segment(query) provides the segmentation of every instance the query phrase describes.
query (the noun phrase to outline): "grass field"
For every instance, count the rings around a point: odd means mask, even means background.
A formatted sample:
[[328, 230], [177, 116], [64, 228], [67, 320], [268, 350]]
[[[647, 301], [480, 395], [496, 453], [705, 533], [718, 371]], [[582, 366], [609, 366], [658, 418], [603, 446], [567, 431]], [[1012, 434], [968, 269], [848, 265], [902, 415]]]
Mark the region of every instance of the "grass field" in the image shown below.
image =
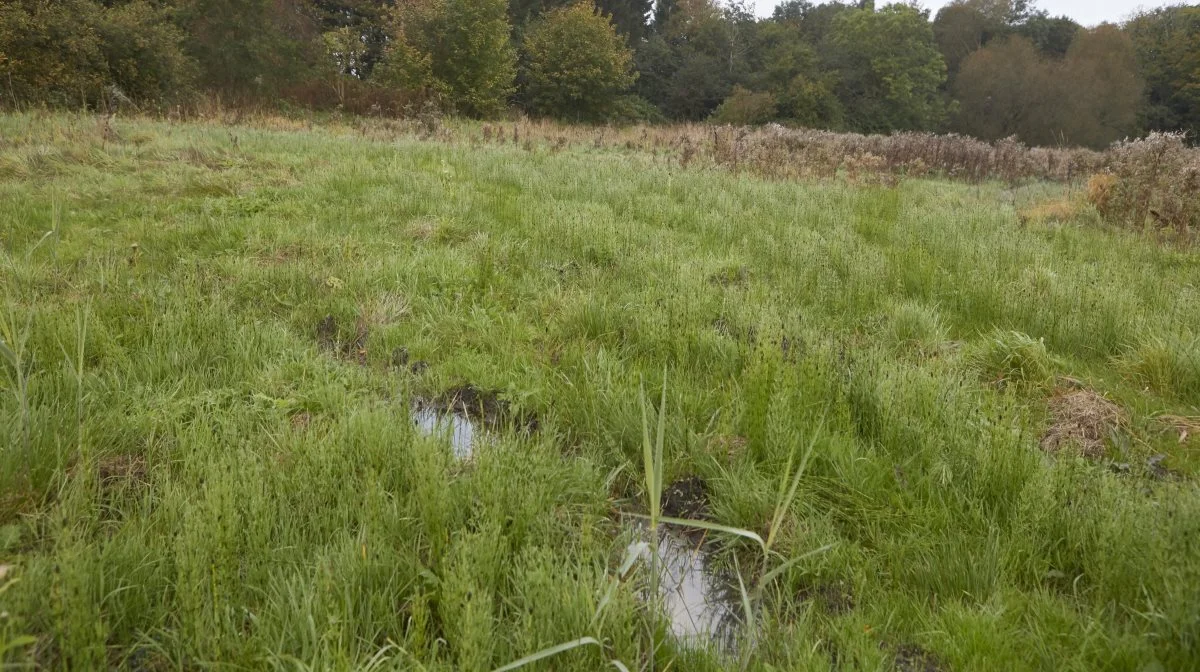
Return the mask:
[[[372, 139], [346, 129], [119, 120], [110, 126], [83, 116], [0, 116], [0, 663], [56, 669], [492, 669], [561, 643], [594, 638], [533, 666], [554, 670], [637, 669], [1187, 670], [1200, 664], [1200, 254], [1101, 226], [1064, 186], [909, 180], [891, 188], [844, 181], [775, 182], [699, 167], [680, 169], [644, 152]], [[621, 572], [623, 559], [658, 507], [646, 495], [662, 487], [662, 513], [743, 531], [706, 530], [700, 549], [709, 578], [736, 581], [737, 647], [721, 649], [680, 636], [655, 590], [657, 553]], [[425, 412], [472, 419], [473, 453], [460, 460], [445, 435], [423, 431]], [[793, 498], [782, 497], [807, 454]], [[1018, 210], [1072, 214], [1018, 218]]]

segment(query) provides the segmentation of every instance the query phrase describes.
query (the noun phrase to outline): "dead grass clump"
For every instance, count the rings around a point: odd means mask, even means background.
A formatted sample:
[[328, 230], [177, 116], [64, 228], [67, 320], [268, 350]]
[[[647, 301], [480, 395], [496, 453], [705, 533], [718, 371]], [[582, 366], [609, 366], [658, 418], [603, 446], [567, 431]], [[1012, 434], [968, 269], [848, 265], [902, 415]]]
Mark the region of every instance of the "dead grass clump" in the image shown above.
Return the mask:
[[1113, 191], [1117, 181], [1116, 177], [1109, 173], [1098, 173], [1090, 177], [1087, 184], [1087, 199], [1106, 219], [1111, 213]]
[[220, 170], [226, 167], [223, 157], [213, 151], [202, 149], [194, 146], [190, 146], [179, 151], [179, 158], [186, 163], [209, 170]]
[[1075, 221], [1081, 214], [1081, 207], [1078, 202], [1068, 199], [1055, 199], [1030, 206], [1019, 211], [1018, 218], [1023, 223], [1034, 223], [1038, 224], [1052, 222], [1065, 223]]
[[1057, 453], [1068, 447], [1073, 447], [1086, 457], [1094, 459], [1102, 457], [1105, 453], [1105, 441], [1114, 431], [1128, 424], [1128, 419], [1124, 410], [1103, 396], [1090, 389], [1080, 389], [1059, 394], [1049, 400], [1049, 406], [1052, 422], [1042, 437], [1040, 444], [1042, 449], [1051, 453]]

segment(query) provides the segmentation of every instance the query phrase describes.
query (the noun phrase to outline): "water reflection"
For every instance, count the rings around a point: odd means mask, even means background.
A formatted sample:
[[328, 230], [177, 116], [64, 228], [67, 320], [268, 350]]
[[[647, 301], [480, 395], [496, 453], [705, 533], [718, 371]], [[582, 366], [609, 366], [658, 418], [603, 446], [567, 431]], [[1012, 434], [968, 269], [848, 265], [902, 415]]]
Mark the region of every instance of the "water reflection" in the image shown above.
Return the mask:
[[449, 439], [454, 456], [459, 459], [466, 459], [472, 456], [480, 430], [471, 419], [454, 412], [440, 412], [436, 409], [425, 405], [414, 405], [411, 416], [415, 425], [424, 435], [445, 437]]
[[710, 570], [710, 555], [701, 545], [680, 534], [661, 531], [658, 545], [660, 568], [660, 594], [674, 635], [683, 645], [701, 648], [715, 647], [719, 651], [730, 652], [734, 650], [740, 620], [738, 610], [737, 588], [725, 577]]

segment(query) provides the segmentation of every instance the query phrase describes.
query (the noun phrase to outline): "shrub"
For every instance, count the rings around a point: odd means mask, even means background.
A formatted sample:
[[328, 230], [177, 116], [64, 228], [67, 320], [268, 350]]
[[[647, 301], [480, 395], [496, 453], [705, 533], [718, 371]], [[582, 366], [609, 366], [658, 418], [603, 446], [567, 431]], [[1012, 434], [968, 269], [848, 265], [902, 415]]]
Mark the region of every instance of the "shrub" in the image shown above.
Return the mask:
[[183, 34], [170, 22], [165, 12], [142, 0], [107, 8], [89, 0], [67, 0], [51, 3], [23, 0], [0, 5], [0, 65], [5, 70], [4, 102], [8, 105], [35, 103], [90, 107], [106, 107], [127, 102], [160, 102], [189, 93], [197, 71], [195, 62], [182, 52]]
[[769, 92], [752, 92], [740, 86], [735, 86], [732, 92], [713, 113], [710, 120], [720, 124], [730, 124], [742, 126], [751, 125], [759, 125], [769, 122], [777, 116], [777, 103], [774, 95]]
[[1109, 218], [1111, 210], [1113, 190], [1117, 180], [1115, 176], [1109, 173], [1099, 173], [1090, 177], [1087, 184], [1087, 199], [1103, 217]]
[[429, 99], [444, 100], [460, 112], [475, 117], [495, 116], [504, 110], [513, 91], [516, 72], [516, 54], [510, 42], [511, 27], [508, 21], [506, 0], [413, 0], [396, 4], [389, 15], [391, 39], [378, 75], [381, 85], [430, 91]]
[[1143, 230], [1148, 224], [1160, 230], [1168, 230], [1188, 240], [1200, 229], [1200, 151], [1188, 148], [1182, 133], [1151, 133], [1147, 138], [1116, 143], [1106, 155], [1106, 172], [1089, 182], [1088, 197], [1103, 217], [1115, 223]]

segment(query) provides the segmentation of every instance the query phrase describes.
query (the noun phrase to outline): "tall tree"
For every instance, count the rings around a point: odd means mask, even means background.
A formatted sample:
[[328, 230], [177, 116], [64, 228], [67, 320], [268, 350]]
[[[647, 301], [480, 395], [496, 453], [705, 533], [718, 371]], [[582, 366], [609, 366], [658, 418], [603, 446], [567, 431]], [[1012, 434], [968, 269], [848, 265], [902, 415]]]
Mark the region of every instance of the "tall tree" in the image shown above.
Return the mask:
[[761, 22], [758, 28], [750, 66], [751, 76], [747, 79], [752, 90], [772, 92], [775, 101], [779, 118], [810, 127], [836, 128], [842, 125], [842, 114], [839, 101], [832, 93], [836, 78], [822, 68], [818, 51], [804, 36], [797, 23], [788, 19]]
[[508, 10], [515, 37], [520, 39], [527, 27], [531, 25], [548, 11], [571, 4], [572, 0], [508, 0]]
[[957, 124], [960, 130], [985, 139], [993, 139], [1013, 135], [1030, 144], [1074, 144], [1101, 148], [1131, 132], [1134, 128], [1141, 85], [1135, 69], [1133, 49], [1129, 39], [1114, 26], [1104, 25], [1089, 31], [1080, 31], [1068, 51], [1066, 58], [1060, 61], [1046, 57], [1026, 38], [1015, 35], [969, 55], [954, 86], [960, 106]]
[[1144, 84], [1136, 69], [1136, 58], [1131, 40], [1116, 25], [1104, 24], [1090, 30], [1080, 31], [1071, 45], [1064, 60], [1062, 82], [1065, 86], [1071, 123], [1064, 125], [1064, 137], [1070, 143], [1101, 148], [1130, 134], [1135, 130], [1138, 107]]
[[1182, 129], [1189, 130], [1193, 143], [1200, 139], [1200, 6], [1172, 6], [1141, 13], [1126, 24], [1125, 28], [1132, 40], [1138, 61], [1139, 71], [1146, 80], [1146, 99], [1139, 116], [1139, 127], [1142, 131]]
[[937, 129], [947, 116], [946, 102], [940, 91], [946, 76], [945, 63], [935, 44], [933, 33], [925, 13], [912, 5], [888, 5], [879, 11], [855, 10], [839, 14], [833, 22], [828, 58], [839, 76], [837, 94], [846, 113], [847, 123], [856, 130], [867, 132], [889, 132], [897, 130]]
[[361, 78], [366, 78], [382, 56], [387, 41], [386, 16], [389, 8], [394, 4], [394, 0], [309, 0], [314, 17], [320, 24], [321, 32], [339, 31], [338, 35], [354, 35], [362, 45], [358, 52], [355, 72], [349, 74]]
[[1012, 36], [995, 42], [966, 56], [953, 86], [958, 104], [955, 129], [982, 139], [993, 140], [1015, 135], [1025, 142], [1035, 144], [1051, 144], [1057, 141], [1061, 115], [1056, 74], [1051, 65], [1028, 38]]
[[973, 5], [965, 2], [954, 2], [940, 9], [933, 22], [933, 30], [938, 47], [946, 63], [949, 78], [952, 82], [965, 58], [973, 52], [981, 48], [1003, 28], [1003, 24], [986, 15]]
[[1032, 16], [1016, 28], [1016, 33], [1029, 39], [1042, 54], [1054, 58], [1060, 58], [1065, 57], [1070, 45], [1081, 28], [1079, 24], [1065, 16], [1051, 17], [1043, 12]]
[[314, 49], [319, 31], [304, 6], [297, 0], [181, 0], [176, 12], [176, 19], [187, 35], [186, 50], [201, 66], [202, 83], [209, 88], [233, 95], [264, 94], [304, 76], [315, 59]]
[[608, 16], [619, 33], [627, 38], [630, 44], [634, 46], [639, 45], [646, 36], [648, 31], [648, 24], [652, 8], [652, 0], [597, 0], [596, 5], [602, 14]]

